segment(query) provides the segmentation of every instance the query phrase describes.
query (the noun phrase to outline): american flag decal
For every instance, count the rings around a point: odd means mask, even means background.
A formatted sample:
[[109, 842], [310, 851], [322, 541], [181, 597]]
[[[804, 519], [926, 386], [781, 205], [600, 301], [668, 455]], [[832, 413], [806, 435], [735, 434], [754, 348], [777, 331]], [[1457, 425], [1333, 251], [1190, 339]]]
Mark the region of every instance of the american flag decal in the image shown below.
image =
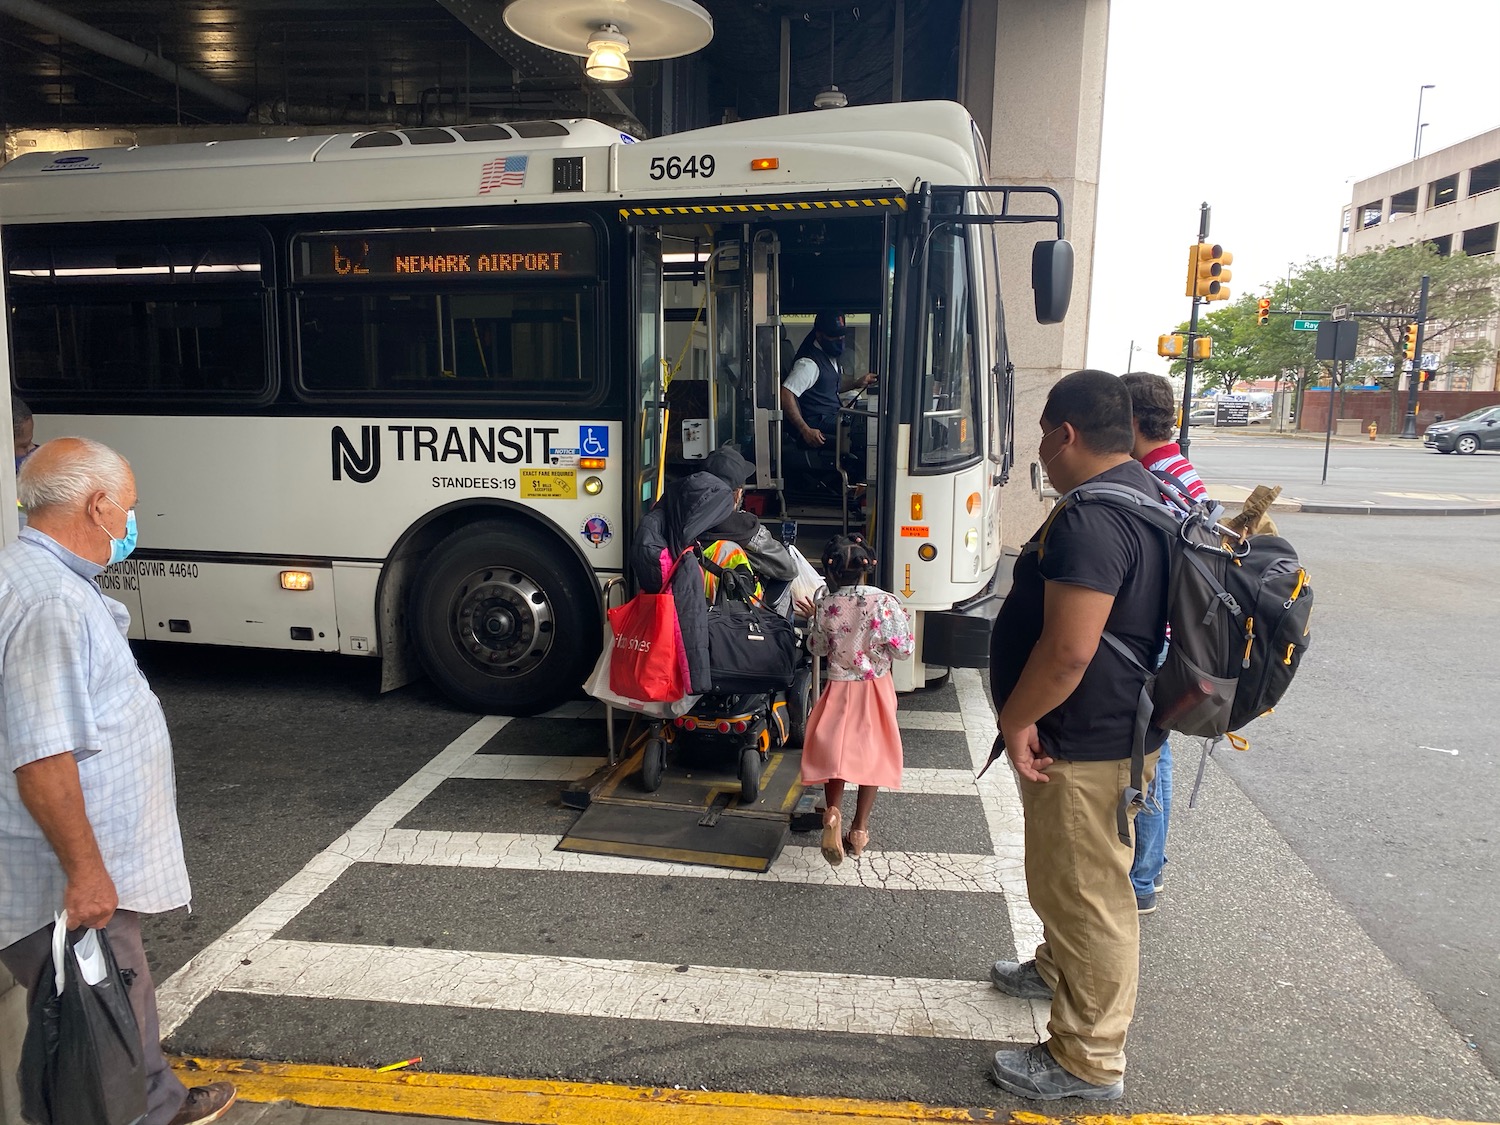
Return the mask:
[[483, 165], [481, 175], [478, 194], [483, 195], [503, 187], [524, 187], [528, 159], [526, 155], [498, 158]]

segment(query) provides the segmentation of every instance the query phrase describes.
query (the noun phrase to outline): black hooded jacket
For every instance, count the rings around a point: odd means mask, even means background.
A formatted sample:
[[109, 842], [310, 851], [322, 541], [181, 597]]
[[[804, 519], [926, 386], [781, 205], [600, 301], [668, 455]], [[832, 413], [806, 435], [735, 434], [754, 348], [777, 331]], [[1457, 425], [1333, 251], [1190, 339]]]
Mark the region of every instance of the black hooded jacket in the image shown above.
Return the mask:
[[[722, 539], [734, 541], [744, 551], [758, 580], [785, 586], [797, 574], [797, 566], [786, 547], [776, 540], [753, 513], [734, 509], [733, 491], [720, 477], [700, 471], [668, 486], [660, 502], [645, 516], [630, 551], [629, 566], [644, 591], [661, 592], [663, 551], [673, 560], [691, 546]], [[707, 606], [703, 576], [697, 558], [690, 553], [674, 572], [672, 587], [688, 661], [691, 692], [707, 692], [711, 679], [707, 630]]]
[[[654, 593], [662, 592], [664, 570], [662, 562], [663, 551], [668, 552], [669, 564], [734, 513], [733, 492], [725, 482], [709, 473], [697, 472], [668, 486], [658, 504], [645, 516], [630, 549], [629, 566], [643, 590]], [[708, 639], [708, 617], [702, 572], [696, 557], [689, 553], [676, 568], [671, 582], [689, 669], [690, 692], [702, 694], [711, 686]]]

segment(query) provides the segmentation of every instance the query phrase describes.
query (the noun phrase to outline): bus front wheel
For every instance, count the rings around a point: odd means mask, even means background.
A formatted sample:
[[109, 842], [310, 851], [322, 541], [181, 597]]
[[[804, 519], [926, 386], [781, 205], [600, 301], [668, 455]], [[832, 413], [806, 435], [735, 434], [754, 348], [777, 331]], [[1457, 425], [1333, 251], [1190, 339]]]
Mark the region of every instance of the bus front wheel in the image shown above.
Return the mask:
[[413, 587], [409, 618], [413, 640], [422, 666], [441, 691], [459, 705], [479, 712], [512, 715], [538, 714], [573, 698], [597, 655], [598, 626], [593, 591], [574, 573], [578, 568], [537, 542], [540, 537], [506, 524], [484, 523], [460, 528], [438, 543], [426, 560]]

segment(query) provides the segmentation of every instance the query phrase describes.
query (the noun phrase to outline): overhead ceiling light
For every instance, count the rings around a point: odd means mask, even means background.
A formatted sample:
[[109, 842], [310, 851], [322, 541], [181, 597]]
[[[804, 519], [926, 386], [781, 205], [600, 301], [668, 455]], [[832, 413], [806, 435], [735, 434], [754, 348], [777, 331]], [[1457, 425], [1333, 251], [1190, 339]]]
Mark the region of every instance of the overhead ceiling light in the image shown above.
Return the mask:
[[814, 106], [818, 109], [826, 109], [843, 108], [848, 105], [848, 96], [835, 85], [831, 85], [815, 95]]
[[629, 41], [615, 24], [603, 24], [590, 38], [587, 44], [588, 54], [584, 70], [590, 78], [603, 82], [618, 82], [628, 78], [631, 72], [629, 62], [626, 56], [630, 48]]
[[591, 79], [618, 83], [631, 75], [631, 62], [676, 58], [702, 50], [713, 38], [713, 21], [707, 10], [695, 0], [510, 0], [501, 14], [507, 28], [521, 38], [548, 49], [585, 58], [585, 71]]

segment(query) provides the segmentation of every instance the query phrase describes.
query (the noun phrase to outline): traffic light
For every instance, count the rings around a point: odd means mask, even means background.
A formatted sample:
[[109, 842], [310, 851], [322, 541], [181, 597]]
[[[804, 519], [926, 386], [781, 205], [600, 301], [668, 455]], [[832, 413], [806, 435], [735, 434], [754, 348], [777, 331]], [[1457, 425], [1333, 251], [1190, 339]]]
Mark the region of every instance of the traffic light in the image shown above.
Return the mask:
[[1433, 373], [1427, 370], [1419, 370], [1419, 387], [1425, 389], [1431, 380]]
[[1271, 303], [1269, 298], [1260, 298], [1257, 303], [1257, 324], [1263, 326], [1268, 323]]
[[1158, 337], [1158, 355], [1162, 357], [1175, 358], [1181, 358], [1184, 354], [1185, 339], [1181, 334], [1165, 334]]
[[1405, 330], [1403, 350], [1405, 358], [1409, 360], [1415, 359], [1417, 354], [1417, 341], [1419, 330], [1419, 325], [1415, 323], [1410, 323]]
[[1209, 301], [1227, 300], [1231, 294], [1227, 284], [1232, 276], [1229, 266], [1234, 257], [1219, 244], [1198, 243], [1190, 247], [1189, 269], [1187, 282], [1186, 295]]
[[1193, 357], [1197, 360], [1205, 360], [1211, 358], [1212, 352], [1212, 339], [1207, 336], [1199, 336], [1193, 340]]

